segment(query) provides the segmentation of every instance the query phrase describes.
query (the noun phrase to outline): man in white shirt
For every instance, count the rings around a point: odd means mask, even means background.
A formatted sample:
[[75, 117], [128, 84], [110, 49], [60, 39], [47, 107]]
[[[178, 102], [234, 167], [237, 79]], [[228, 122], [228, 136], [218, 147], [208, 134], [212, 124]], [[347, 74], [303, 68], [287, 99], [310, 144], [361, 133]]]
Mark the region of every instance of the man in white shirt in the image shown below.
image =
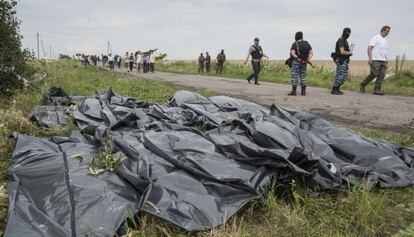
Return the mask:
[[151, 52], [150, 57], [150, 72], [154, 73], [155, 69], [155, 65], [156, 57], [155, 52]]
[[136, 58], [137, 70], [139, 74], [141, 71], [142, 61], [142, 57], [143, 57], [141, 52], [139, 50], [136, 55]]
[[368, 63], [370, 66], [370, 74], [361, 82], [360, 87], [360, 92], [365, 94], [365, 86], [370, 82], [376, 78], [374, 93], [372, 94], [379, 95], [385, 95], [381, 90], [382, 84], [384, 80], [387, 67], [387, 63], [388, 61], [387, 56], [388, 42], [386, 38], [390, 31], [390, 26], [383, 26], [379, 34], [375, 36], [370, 40], [368, 48]]
[[109, 65], [111, 70], [114, 70], [114, 56], [111, 55], [113, 54], [109, 53], [108, 58]]

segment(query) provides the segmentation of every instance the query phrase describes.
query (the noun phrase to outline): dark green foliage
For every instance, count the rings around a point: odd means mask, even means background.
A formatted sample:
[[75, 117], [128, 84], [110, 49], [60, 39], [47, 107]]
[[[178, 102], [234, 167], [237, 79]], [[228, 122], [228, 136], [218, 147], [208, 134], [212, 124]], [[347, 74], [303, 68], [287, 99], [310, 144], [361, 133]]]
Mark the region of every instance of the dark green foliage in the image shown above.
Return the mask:
[[17, 75], [28, 76], [31, 71], [25, 61], [30, 56], [30, 52], [21, 49], [21, 37], [19, 33], [19, 28], [20, 22], [17, 18], [15, 8], [18, 3], [14, 0], [0, 0], [0, 94], [10, 94], [13, 90], [21, 87], [22, 85], [21, 81], [17, 80]]

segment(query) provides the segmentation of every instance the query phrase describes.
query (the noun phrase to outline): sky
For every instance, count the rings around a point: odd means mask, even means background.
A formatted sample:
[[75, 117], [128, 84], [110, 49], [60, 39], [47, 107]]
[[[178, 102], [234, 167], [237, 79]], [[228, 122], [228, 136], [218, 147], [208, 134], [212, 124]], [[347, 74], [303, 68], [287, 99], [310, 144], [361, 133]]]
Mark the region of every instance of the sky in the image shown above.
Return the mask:
[[311, 44], [314, 52], [314, 59], [328, 59], [344, 27], [351, 27], [352, 34], [348, 41], [355, 44], [353, 59], [366, 60], [366, 51], [369, 39], [380, 32], [381, 25], [391, 25], [391, 33], [387, 38], [389, 42], [389, 58], [404, 54], [409, 59], [414, 59], [414, 15], [411, 11], [414, 7], [414, 0], [269, 0], [118, 0], [19, 0], [17, 7], [17, 16], [22, 22], [20, 32], [23, 37], [23, 46], [37, 52], [36, 34], [38, 31], [47, 55], [51, 46], [53, 52], [72, 55], [76, 53], [95, 54], [106, 54], [109, 40], [113, 53], [123, 55], [127, 52], [157, 48], [168, 55], [167, 59], [196, 59], [202, 51], [215, 55], [223, 48], [228, 59], [241, 59], [246, 57], [248, 49], [255, 37], [259, 37], [264, 52], [272, 59], [287, 59], [296, 31], [302, 31], [305, 39]]

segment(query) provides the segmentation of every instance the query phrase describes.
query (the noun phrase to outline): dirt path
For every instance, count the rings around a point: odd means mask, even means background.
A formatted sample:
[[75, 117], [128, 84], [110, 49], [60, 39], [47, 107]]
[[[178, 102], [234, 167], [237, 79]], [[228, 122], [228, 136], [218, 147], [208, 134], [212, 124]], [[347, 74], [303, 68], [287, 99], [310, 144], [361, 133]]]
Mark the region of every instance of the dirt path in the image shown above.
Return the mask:
[[248, 84], [246, 80], [222, 78], [223, 77], [192, 75], [160, 72], [145, 74], [135, 72], [129, 73], [124, 69], [116, 69], [117, 71], [130, 74], [140, 78], [168, 82], [182, 87], [199, 89], [204, 88], [221, 95], [225, 95], [250, 100], [263, 105], [269, 106], [274, 103], [279, 106], [284, 106], [310, 112], [333, 122], [337, 122], [344, 123], [356, 126], [362, 126], [389, 131], [409, 133], [414, 135], [414, 97], [386, 95], [384, 96], [375, 96], [370, 93], [362, 94], [358, 92], [344, 90], [345, 94], [341, 96], [336, 96], [329, 94], [329, 90], [325, 88], [308, 87], [308, 96], [298, 96], [292, 97], [287, 95], [290, 89], [290, 85], [263, 82], [259, 85]]

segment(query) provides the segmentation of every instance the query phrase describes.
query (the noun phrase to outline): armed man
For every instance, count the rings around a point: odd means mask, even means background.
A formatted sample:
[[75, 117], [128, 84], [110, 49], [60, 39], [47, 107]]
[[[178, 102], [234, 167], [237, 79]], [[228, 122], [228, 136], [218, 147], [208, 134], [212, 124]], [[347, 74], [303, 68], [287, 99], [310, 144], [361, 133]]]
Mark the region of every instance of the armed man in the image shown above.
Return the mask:
[[331, 94], [336, 95], [342, 95], [343, 93], [344, 92], [340, 91], [340, 87], [345, 81], [348, 75], [349, 66], [350, 58], [353, 54], [349, 46], [347, 39], [350, 37], [351, 33], [351, 29], [349, 28], [344, 28], [343, 31], [342, 36], [338, 39], [336, 43], [334, 56], [336, 67], [336, 72], [335, 79], [332, 90], [331, 89]]
[[253, 72], [253, 73], [246, 78], [246, 79], [250, 85], [250, 80], [255, 77], [255, 85], [259, 85], [258, 79], [261, 67], [261, 61], [263, 57], [268, 58], [263, 52], [262, 48], [259, 44], [259, 38], [255, 37], [253, 45], [250, 46], [245, 62], [244, 60], [244, 65], [246, 65], [250, 56], [251, 56], [251, 61]]
[[203, 53], [201, 53], [198, 59], [199, 67], [198, 72], [200, 73], [204, 72], [204, 68], [205, 58], [203, 55]]
[[224, 51], [223, 48], [219, 54], [218, 54], [216, 58], [217, 60], [216, 70], [216, 74], [220, 73], [221, 74], [222, 74], [225, 61], [226, 61], [226, 54], [225, 56]]
[[295, 33], [295, 41], [292, 45], [290, 49], [290, 54], [293, 59], [291, 70], [291, 79], [292, 89], [290, 93], [287, 94], [290, 96], [296, 96], [296, 92], [298, 80], [300, 78], [301, 91], [301, 95], [304, 96], [306, 95], [307, 79], [306, 80], [307, 70], [307, 65], [313, 56], [313, 51], [311, 46], [308, 41], [303, 40], [303, 32], [299, 31]]

